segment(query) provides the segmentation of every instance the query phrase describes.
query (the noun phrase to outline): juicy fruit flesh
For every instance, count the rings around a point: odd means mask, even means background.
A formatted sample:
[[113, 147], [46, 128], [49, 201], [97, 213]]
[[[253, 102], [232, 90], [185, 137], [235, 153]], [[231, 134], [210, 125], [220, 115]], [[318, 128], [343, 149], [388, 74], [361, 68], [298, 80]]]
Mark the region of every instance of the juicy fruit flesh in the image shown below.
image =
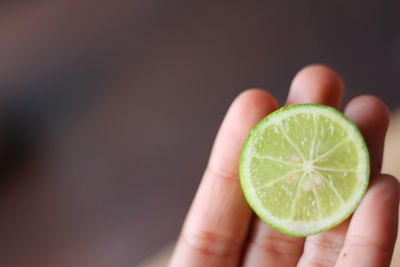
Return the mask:
[[[316, 232], [337, 224], [352, 212], [361, 198], [368, 182], [368, 156], [366, 152], [365, 145], [357, 129], [341, 116], [330, 108], [313, 105], [303, 105], [303, 107], [289, 107], [277, 112], [273, 118], [269, 118], [252, 132], [242, 155], [243, 161], [241, 165], [241, 179], [246, 197], [257, 213], [267, 221], [286, 232], [301, 235]], [[294, 110], [291, 114], [284, 116], [285, 112], [290, 114], [290, 110]]]

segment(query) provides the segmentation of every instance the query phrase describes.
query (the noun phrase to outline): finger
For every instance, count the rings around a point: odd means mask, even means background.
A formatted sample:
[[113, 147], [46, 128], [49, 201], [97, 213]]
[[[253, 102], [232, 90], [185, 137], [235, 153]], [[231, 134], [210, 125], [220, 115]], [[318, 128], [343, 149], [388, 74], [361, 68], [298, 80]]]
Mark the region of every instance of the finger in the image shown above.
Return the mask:
[[325, 232], [312, 236], [308, 237], [305, 242], [303, 254], [299, 262], [298, 267], [333, 267], [335, 264], [338, 256], [344, 243], [346, 233], [348, 228], [349, 221], [348, 220], [335, 227]]
[[390, 116], [388, 109], [384, 103], [378, 97], [365, 95], [354, 98], [348, 105], [345, 110], [346, 116], [356, 123], [363, 135], [369, 150], [371, 165], [371, 177], [375, 177], [381, 171], [383, 154], [384, 142], [387, 130], [389, 124]]
[[[255, 219], [252, 236], [249, 242], [247, 252], [244, 258], [244, 266], [296, 266], [303, 249], [304, 242], [304, 238], [295, 238], [284, 235], [274, 230], [259, 220]], [[343, 94], [343, 84], [340, 78], [334, 71], [327, 67], [319, 65], [314, 65], [302, 69], [295, 77], [291, 86], [287, 102], [291, 104], [298, 103], [316, 103], [330, 105], [337, 107], [339, 104]]]
[[354, 266], [373, 267], [389, 267], [397, 235], [399, 195], [399, 183], [394, 177], [387, 175], [381, 175], [375, 179], [360, 206], [352, 218], [344, 246], [341, 252], [336, 265], [338, 267], [350, 267]]
[[315, 103], [333, 106], [334, 107], [338, 107], [341, 102], [344, 90], [343, 82], [338, 74], [330, 68], [322, 65], [311, 65], [301, 70], [295, 77], [291, 85], [287, 101], [287, 104], [302, 103]]
[[234, 102], [230, 108], [223, 122], [215, 142], [207, 168], [190, 210], [171, 261], [170, 266], [176, 267], [183, 266], [205, 266], [209, 267], [230, 266], [237, 266], [240, 259], [242, 247], [247, 234], [249, 222], [251, 218], [252, 212], [243, 197], [238, 178], [238, 166], [240, 153], [243, 143], [251, 128], [261, 119], [269, 113], [276, 109], [278, 105], [275, 99], [269, 94], [261, 90], [250, 90], [241, 94]]
[[[350, 119], [354, 121], [362, 133], [366, 141], [371, 157], [372, 174], [375, 174], [380, 171], [377, 166], [381, 165], [384, 140], [389, 121], [389, 115], [388, 110], [384, 103], [376, 97], [370, 96], [359, 96], [350, 101], [345, 109], [345, 113]], [[338, 226], [326, 232], [307, 238], [305, 243], [304, 250], [299, 266], [307, 266], [311, 267], [316, 266], [321, 267], [330, 266], [334, 266], [341, 250], [345, 239], [349, 223], [349, 219]]]
[[247, 248], [243, 260], [243, 267], [264, 266], [283, 266], [287, 267], [296, 266], [303, 247], [304, 239], [300, 238], [291, 237], [281, 233], [273, 229], [257, 218], [255, 218], [253, 224]]

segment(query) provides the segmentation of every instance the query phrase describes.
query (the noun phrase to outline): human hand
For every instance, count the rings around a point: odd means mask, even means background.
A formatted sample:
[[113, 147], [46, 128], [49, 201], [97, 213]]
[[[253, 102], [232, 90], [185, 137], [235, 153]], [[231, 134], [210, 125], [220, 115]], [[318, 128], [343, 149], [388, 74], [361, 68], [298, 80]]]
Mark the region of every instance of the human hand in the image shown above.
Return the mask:
[[[399, 194], [399, 183], [393, 176], [381, 174], [381, 168], [384, 140], [389, 121], [388, 109], [382, 101], [372, 96], [359, 96], [350, 101], [343, 112], [357, 124], [365, 139], [371, 156], [371, 179], [370, 186], [361, 204], [351, 218], [331, 230], [305, 238], [290, 237], [277, 232], [256, 218], [244, 199], [239, 183], [238, 164], [243, 142], [252, 127], [261, 119], [279, 107], [276, 101], [268, 92], [257, 89], [251, 89], [238, 96], [231, 106], [218, 133], [205, 173], [186, 220], [170, 263], [170, 267], [228, 267], [235, 266], [250, 267], [254, 266], [289, 267], [295, 266], [304, 267], [352, 267], [356, 266], [369, 267], [389, 267], [397, 234]], [[310, 66], [300, 71], [294, 79], [286, 103], [318, 103], [338, 107], [343, 94], [343, 83], [336, 73], [324, 66]]]

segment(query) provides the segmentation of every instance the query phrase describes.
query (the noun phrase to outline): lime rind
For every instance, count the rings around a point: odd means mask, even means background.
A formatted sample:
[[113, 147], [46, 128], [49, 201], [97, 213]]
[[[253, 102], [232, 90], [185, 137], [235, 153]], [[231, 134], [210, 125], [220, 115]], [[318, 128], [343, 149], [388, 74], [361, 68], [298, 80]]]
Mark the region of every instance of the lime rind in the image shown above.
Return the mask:
[[[355, 124], [333, 107], [315, 104], [297, 104], [283, 107], [264, 118], [253, 128], [244, 143], [239, 165], [240, 181], [245, 197], [247, 201], [254, 211], [262, 220], [273, 228], [288, 235], [301, 237], [307, 236], [321, 232], [331, 228], [341, 223], [353, 213], [360, 203], [368, 187], [370, 171], [368, 150], [362, 135]], [[287, 117], [306, 112], [312, 115], [312, 113], [325, 116], [340, 124], [343, 128], [347, 130], [350, 140], [357, 148], [357, 155], [360, 160], [357, 169], [357, 173], [360, 177], [357, 189], [347, 201], [345, 205], [335, 213], [324, 218], [314, 221], [297, 221], [281, 219], [273, 215], [263, 206], [262, 202], [257, 196], [256, 189], [251, 183], [249, 171], [247, 164], [250, 159], [251, 148], [255, 138], [254, 137], [266, 127]]]

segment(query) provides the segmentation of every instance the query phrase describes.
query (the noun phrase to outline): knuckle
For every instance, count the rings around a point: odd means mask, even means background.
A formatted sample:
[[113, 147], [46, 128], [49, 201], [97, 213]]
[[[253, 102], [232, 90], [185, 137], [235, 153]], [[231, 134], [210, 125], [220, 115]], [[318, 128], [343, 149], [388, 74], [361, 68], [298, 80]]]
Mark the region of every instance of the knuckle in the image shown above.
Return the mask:
[[259, 247], [264, 250], [276, 255], [299, 254], [301, 250], [303, 242], [302, 239], [297, 238], [293, 238], [285, 236], [279, 233], [270, 231], [262, 222], [257, 223], [252, 236], [250, 240], [250, 246], [254, 246]]
[[307, 262], [312, 263], [312, 266], [334, 266], [337, 258], [342, 248], [342, 244], [335, 242], [331, 240], [321, 239], [317, 239], [309, 243], [304, 247], [303, 255]]
[[393, 249], [392, 246], [379, 242], [367, 237], [356, 235], [352, 235], [351, 237], [343, 249], [344, 251], [353, 250], [361, 250], [375, 252], [382, 254], [391, 254]]
[[230, 182], [238, 182], [239, 178], [238, 179], [239, 175], [238, 172], [231, 170], [230, 170], [225, 167], [221, 167], [217, 166], [209, 165], [206, 170], [207, 176], [208, 176], [212, 177], [213, 181], [215, 179], [224, 180]]
[[190, 247], [190, 249], [194, 250], [202, 254], [205, 254], [209, 256], [224, 257], [235, 255], [240, 253], [242, 243], [232, 238], [226, 237], [217, 233], [206, 231], [199, 231], [195, 232], [183, 232], [182, 237], [183, 242]]

